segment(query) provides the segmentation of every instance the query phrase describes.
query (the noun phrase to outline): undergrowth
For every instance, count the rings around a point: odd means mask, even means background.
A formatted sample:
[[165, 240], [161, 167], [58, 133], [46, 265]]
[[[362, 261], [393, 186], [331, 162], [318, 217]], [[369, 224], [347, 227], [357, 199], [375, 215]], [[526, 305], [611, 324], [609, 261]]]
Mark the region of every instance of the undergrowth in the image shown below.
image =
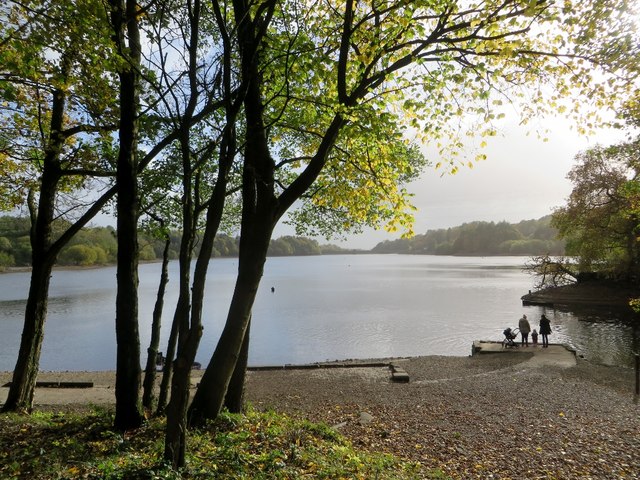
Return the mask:
[[187, 467], [177, 472], [163, 462], [164, 419], [153, 419], [140, 429], [122, 434], [112, 430], [113, 412], [102, 409], [95, 409], [87, 413], [63, 413], [41, 412], [26, 416], [11, 414], [0, 415], [0, 479], [187, 479], [358, 479], [375, 480], [434, 479], [445, 478], [440, 471], [425, 472], [420, 464], [404, 461], [390, 455], [359, 450], [332, 428], [272, 412], [261, 413], [251, 410], [242, 415], [225, 413], [205, 428], [189, 431]]

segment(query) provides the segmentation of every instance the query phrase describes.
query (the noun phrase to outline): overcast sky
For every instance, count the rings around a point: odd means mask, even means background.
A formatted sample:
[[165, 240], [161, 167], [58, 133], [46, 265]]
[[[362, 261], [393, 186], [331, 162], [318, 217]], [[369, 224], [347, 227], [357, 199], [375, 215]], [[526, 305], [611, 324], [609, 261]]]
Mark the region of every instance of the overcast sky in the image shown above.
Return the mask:
[[[565, 177], [573, 165], [576, 154], [597, 144], [608, 145], [624, 139], [624, 133], [619, 131], [604, 131], [592, 137], [584, 137], [571, 130], [567, 121], [556, 119], [544, 122], [545, 128], [549, 128], [548, 141], [544, 142], [533, 133], [527, 136], [525, 128], [514, 125], [506, 126], [502, 134], [491, 139], [486, 150], [487, 160], [476, 163], [473, 169], [463, 168], [455, 175], [443, 175], [429, 167], [419, 180], [410, 185], [410, 191], [415, 194], [416, 215], [415, 234], [423, 233], [428, 230], [451, 227], [473, 221], [506, 221], [513, 223], [529, 219], [536, 219], [551, 213], [553, 208], [563, 205], [573, 186]], [[333, 242], [345, 247], [369, 249], [385, 239], [391, 240], [399, 237], [381, 230], [348, 237], [347, 242]], [[290, 233], [280, 226], [275, 233], [275, 237]], [[431, 156], [433, 165], [440, 160]], [[472, 151], [468, 158], [475, 158]]]

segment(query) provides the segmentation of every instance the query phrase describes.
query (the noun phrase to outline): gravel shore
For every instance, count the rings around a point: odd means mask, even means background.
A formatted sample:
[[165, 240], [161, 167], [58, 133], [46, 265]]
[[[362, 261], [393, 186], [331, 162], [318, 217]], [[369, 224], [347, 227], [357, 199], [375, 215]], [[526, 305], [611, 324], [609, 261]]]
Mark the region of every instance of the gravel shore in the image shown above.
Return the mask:
[[[395, 361], [410, 375], [410, 383], [393, 383], [387, 367], [322, 368], [305, 370], [249, 371], [245, 398], [257, 409], [272, 409], [334, 426], [362, 448], [388, 452], [423, 463], [427, 468], [440, 468], [455, 479], [640, 479], [640, 407], [634, 399], [634, 370], [594, 365], [578, 358], [572, 367], [535, 363], [533, 350], [462, 357], [428, 356]], [[37, 404], [68, 408], [75, 404], [113, 403], [113, 372], [58, 372], [41, 374], [39, 380], [94, 381], [94, 388], [77, 390], [38, 388], [35, 397]], [[0, 374], [0, 385], [10, 380], [10, 373]], [[0, 402], [6, 398], [6, 388], [0, 388]], [[201, 372], [194, 372], [193, 384], [197, 383]]]
[[429, 468], [441, 468], [454, 479], [640, 479], [640, 408], [634, 401], [634, 372], [628, 369], [599, 366], [578, 359], [575, 367], [567, 368], [533, 364], [530, 353], [476, 355], [468, 358], [452, 357], [425, 357], [408, 359], [399, 364], [410, 374], [410, 384], [390, 383], [388, 369], [346, 369], [337, 374], [331, 370], [260, 372], [249, 373], [247, 397], [256, 408], [270, 408], [334, 425], [355, 443], [369, 449], [386, 451], [421, 462]]

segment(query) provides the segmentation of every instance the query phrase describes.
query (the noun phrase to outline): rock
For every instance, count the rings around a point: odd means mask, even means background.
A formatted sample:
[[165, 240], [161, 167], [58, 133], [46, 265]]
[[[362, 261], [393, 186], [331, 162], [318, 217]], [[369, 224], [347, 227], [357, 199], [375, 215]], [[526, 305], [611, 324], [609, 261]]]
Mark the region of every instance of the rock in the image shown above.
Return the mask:
[[347, 426], [347, 422], [340, 422], [340, 423], [333, 425], [331, 428], [337, 431], [338, 431]]
[[374, 419], [374, 417], [370, 414], [366, 412], [360, 412], [359, 424], [363, 425], [367, 425], [371, 423]]

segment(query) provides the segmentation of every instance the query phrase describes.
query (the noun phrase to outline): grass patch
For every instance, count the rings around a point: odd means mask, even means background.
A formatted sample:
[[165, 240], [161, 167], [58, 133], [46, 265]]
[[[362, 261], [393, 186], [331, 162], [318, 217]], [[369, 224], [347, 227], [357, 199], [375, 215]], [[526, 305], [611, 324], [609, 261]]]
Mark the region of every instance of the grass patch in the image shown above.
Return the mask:
[[0, 478], [7, 479], [245, 479], [349, 479], [386, 480], [443, 478], [440, 472], [425, 472], [421, 465], [404, 461], [390, 455], [366, 452], [357, 449], [341, 435], [329, 427], [270, 412], [262, 413], [251, 411], [242, 415], [224, 414], [205, 428], [190, 431], [187, 464], [182, 471], [174, 471], [162, 462], [165, 420], [155, 418], [136, 431], [120, 434], [112, 430], [113, 412], [102, 409], [96, 409], [88, 413], [35, 413], [30, 416], [7, 414], [0, 415]]

